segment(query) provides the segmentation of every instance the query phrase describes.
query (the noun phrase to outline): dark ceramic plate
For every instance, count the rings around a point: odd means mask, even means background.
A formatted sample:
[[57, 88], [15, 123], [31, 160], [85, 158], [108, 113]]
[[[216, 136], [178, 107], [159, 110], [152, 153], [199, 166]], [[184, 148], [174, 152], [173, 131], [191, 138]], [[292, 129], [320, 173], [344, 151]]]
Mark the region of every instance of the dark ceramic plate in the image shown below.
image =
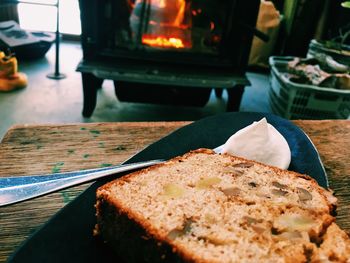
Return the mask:
[[[292, 158], [289, 170], [308, 174], [317, 180], [321, 186], [328, 187], [327, 178], [318, 154], [314, 146], [303, 131], [290, 122], [274, 115], [258, 113], [224, 113], [195, 122], [176, 131], [153, 144], [131, 158], [127, 162], [134, 162], [153, 159], [167, 159], [184, 153], [190, 150], [204, 147], [209, 148], [214, 148], [224, 143], [233, 133], [246, 126], [265, 117], [287, 140], [292, 152]], [[95, 215], [94, 206], [96, 189], [107, 181], [100, 181], [95, 183], [74, 200], [61, 210], [19, 247], [15, 253], [9, 258], [9, 262], [70, 262], [74, 263], [85, 262], [121, 262], [116, 256], [111, 254], [108, 248], [92, 236], [92, 232], [95, 222]]]

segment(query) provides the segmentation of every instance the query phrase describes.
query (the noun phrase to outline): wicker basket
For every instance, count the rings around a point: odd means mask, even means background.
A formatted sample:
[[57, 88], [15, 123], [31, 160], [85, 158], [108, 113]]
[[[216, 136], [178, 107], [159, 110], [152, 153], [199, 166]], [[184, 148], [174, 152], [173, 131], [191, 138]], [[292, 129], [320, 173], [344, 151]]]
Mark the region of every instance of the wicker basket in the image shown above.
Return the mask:
[[307, 85], [291, 82], [286, 76], [288, 62], [294, 59], [291, 57], [280, 57], [274, 56], [269, 58], [269, 63], [271, 67], [269, 97], [269, 101], [272, 111], [276, 114], [288, 119], [346, 119], [350, 117], [350, 90], [340, 90], [329, 88], [318, 87], [313, 85]]

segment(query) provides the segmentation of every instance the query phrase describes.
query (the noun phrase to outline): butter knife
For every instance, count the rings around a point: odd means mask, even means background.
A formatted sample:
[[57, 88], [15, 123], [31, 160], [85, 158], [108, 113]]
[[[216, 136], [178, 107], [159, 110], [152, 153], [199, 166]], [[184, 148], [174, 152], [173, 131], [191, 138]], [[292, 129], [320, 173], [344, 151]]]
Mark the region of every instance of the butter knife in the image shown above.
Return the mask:
[[164, 162], [164, 160], [152, 160], [148, 161], [129, 164], [122, 164], [120, 165], [102, 168], [78, 171], [62, 173], [58, 173], [43, 175], [24, 176], [2, 177], [0, 179], [0, 207], [20, 202], [70, 187], [95, 180], [99, 178], [114, 174], [125, 172], [146, 167]]
[[[110, 175], [146, 167], [164, 162], [164, 160], [159, 159], [157, 160], [153, 160], [129, 164], [124, 164], [115, 166], [93, 169], [69, 172], [48, 174], [44, 175], [20, 176], [0, 177], [0, 207], [3, 206], [12, 204], [27, 200], [47, 194], [87, 182]], [[213, 150], [217, 153], [221, 152], [223, 145], [221, 145]]]

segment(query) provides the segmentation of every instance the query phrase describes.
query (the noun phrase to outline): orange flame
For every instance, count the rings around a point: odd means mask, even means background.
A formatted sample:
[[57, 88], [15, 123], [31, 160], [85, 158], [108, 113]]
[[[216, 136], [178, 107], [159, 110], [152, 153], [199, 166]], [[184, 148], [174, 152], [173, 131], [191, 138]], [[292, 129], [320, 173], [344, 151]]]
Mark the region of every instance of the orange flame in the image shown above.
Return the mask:
[[[186, 4], [186, 0], [153, 0], [151, 4], [151, 8], [149, 24], [150, 26], [147, 32], [142, 35], [142, 44], [154, 47], [165, 48], [174, 48], [178, 49], [185, 48], [191, 48], [192, 46], [190, 35], [190, 31], [189, 33], [188, 30], [191, 26], [188, 21], [190, 17], [186, 19]], [[153, 7], [158, 12], [151, 12]]]
[[157, 36], [155, 36], [143, 35], [142, 39], [142, 43], [148, 45], [158, 47], [178, 48], [185, 48], [186, 46], [182, 39], [173, 37]]

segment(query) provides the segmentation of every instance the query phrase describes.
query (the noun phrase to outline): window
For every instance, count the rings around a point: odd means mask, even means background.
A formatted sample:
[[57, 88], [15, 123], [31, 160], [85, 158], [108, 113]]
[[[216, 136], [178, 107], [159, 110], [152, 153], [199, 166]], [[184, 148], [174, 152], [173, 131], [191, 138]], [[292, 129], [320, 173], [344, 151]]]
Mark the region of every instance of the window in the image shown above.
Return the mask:
[[[18, 5], [18, 9], [19, 17], [21, 28], [28, 30], [39, 31], [48, 31], [52, 32], [56, 31], [56, 7], [54, 6], [57, 0], [26, 0], [26, 3], [22, 3]], [[78, 0], [59, 0], [60, 16], [60, 32], [65, 34], [80, 35], [81, 33], [80, 15], [79, 6]], [[28, 3], [30, 2], [34, 4]]]

